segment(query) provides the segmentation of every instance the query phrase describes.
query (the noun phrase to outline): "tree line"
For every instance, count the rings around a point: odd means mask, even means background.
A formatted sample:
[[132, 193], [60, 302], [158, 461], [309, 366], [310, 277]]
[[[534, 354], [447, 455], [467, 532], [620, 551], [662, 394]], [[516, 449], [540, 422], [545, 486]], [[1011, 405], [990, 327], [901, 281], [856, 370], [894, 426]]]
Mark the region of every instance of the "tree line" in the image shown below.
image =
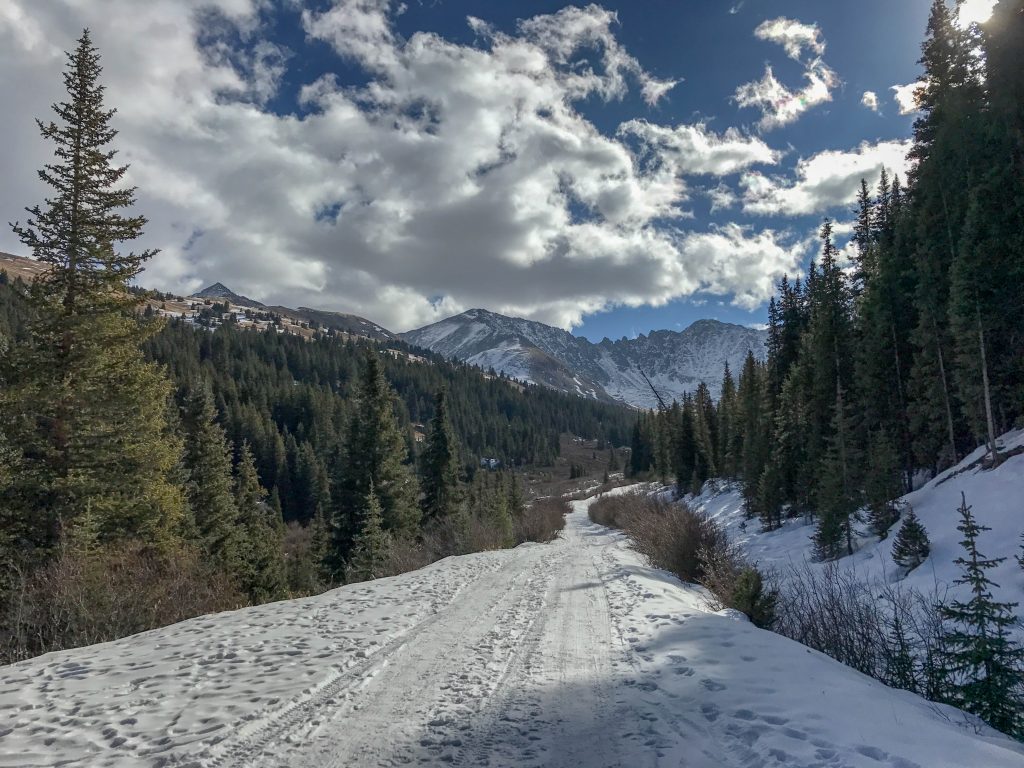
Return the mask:
[[900, 514], [893, 500], [911, 489], [916, 479], [955, 465], [979, 444], [987, 446], [986, 465], [1003, 460], [995, 438], [1024, 418], [1024, 132], [1024, 68], [1019, 66], [1019, 51], [1024, 49], [1024, 23], [1020, 0], [1001, 0], [987, 25], [961, 29], [944, 1], [934, 0], [922, 49], [923, 84], [918, 90], [909, 176], [905, 181], [884, 171], [875, 190], [861, 181], [855, 211], [852, 259], [845, 261], [835, 243], [832, 222], [826, 219], [820, 228], [820, 250], [803, 275], [781, 280], [769, 305], [767, 360], [749, 355], [737, 378], [726, 368], [717, 404], [704, 387], [658, 414], [646, 414], [633, 426], [631, 470], [674, 479], [681, 491], [697, 490], [712, 475], [741, 480], [747, 510], [768, 530], [778, 527], [786, 516], [812, 516], [816, 519], [815, 552], [824, 560], [852, 552], [852, 519], [866, 507], [872, 529], [883, 538]]

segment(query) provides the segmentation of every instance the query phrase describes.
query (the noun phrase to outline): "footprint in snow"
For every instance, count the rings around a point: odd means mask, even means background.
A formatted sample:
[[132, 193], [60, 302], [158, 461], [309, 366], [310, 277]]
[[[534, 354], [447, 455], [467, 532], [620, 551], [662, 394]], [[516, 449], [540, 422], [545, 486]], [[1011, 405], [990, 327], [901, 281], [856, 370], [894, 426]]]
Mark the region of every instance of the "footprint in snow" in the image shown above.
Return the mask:
[[719, 691], [726, 690], [726, 686], [714, 680], [710, 679], [702, 679], [701, 682], [702, 687], [709, 691]]

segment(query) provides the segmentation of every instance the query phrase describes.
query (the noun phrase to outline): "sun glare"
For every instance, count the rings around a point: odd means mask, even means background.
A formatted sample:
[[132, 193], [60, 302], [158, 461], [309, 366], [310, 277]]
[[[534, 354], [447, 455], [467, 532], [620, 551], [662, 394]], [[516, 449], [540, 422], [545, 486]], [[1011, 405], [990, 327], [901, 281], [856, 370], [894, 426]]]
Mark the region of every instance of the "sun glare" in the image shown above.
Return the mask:
[[958, 17], [958, 22], [961, 27], [966, 27], [972, 23], [984, 23], [990, 16], [997, 0], [966, 0], [960, 7]]

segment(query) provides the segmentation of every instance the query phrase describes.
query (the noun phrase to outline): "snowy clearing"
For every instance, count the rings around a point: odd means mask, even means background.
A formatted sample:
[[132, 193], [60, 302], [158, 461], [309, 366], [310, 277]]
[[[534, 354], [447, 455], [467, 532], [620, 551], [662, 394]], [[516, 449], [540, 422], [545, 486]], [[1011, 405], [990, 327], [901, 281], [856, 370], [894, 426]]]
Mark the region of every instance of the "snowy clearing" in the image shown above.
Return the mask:
[[561, 538], [554, 543], [448, 559], [410, 574], [330, 591], [320, 596], [199, 618], [118, 641], [45, 656], [0, 669], [0, 766], [380, 766], [447, 763], [477, 766], [739, 766], [943, 768], [1023, 766], [1024, 748], [952, 710], [882, 685], [805, 647], [726, 615], [708, 613], [700, 590], [643, 565], [621, 535], [588, 522], [586, 501], [578, 501]]
[[[842, 558], [839, 565], [854, 569], [861, 579], [903, 584], [929, 596], [934, 593], [964, 600], [967, 588], [952, 585], [962, 574], [954, 561], [963, 554], [958, 511], [963, 491], [978, 523], [992, 529], [979, 534], [978, 548], [988, 558], [1004, 558], [1003, 562], [987, 573], [999, 586], [992, 591], [996, 600], [1024, 603], [1024, 572], [1017, 562], [1024, 530], [1024, 454], [1009, 457], [994, 470], [984, 470], [977, 464], [986, 452], [983, 446], [912, 493], [901, 498], [912, 507], [929, 534], [931, 555], [908, 575], [891, 560], [892, 541], [901, 524], [897, 523], [880, 543], [861, 523], [853, 555]], [[716, 491], [710, 482], [701, 496], [687, 499], [694, 508], [704, 511], [725, 528], [731, 541], [738, 542], [753, 560], [766, 567], [784, 570], [791, 565], [821, 568], [820, 564], [811, 562], [814, 525], [802, 518], [785, 521], [780, 529], [765, 533], [757, 520], [744, 521], [742, 496], [737, 485]], [[1003, 434], [997, 441], [1002, 451], [1012, 451], [1024, 445], [1024, 429]], [[1024, 642], [1024, 626], [1018, 624], [1016, 638]]]

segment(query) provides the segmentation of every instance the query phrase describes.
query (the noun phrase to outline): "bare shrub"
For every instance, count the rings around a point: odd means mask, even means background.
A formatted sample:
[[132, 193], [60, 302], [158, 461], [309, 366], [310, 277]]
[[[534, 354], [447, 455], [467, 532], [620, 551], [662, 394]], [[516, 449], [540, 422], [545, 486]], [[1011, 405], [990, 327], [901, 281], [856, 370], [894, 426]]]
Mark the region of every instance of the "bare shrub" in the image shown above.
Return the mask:
[[777, 609], [776, 631], [892, 686], [921, 693], [932, 699], [941, 699], [943, 685], [939, 670], [930, 662], [940, 655], [943, 632], [941, 619], [936, 609], [942, 598], [892, 584], [884, 585], [865, 581], [853, 569], [830, 563], [817, 570], [808, 564], [790, 567], [782, 579], [783, 587]]
[[184, 549], [167, 554], [138, 541], [116, 544], [88, 552], [64, 549], [46, 564], [33, 570], [17, 570], [4, 598], [0, 643], [0, 661], [12, 662], [48, 652], [108, 641], [204, 614], [241, 607], [246, 601], [233, 584], [192, 550]]
[[737, 545], [729, 543], [715, 550], [701, 551], [700, 556], [703, 568], [702, 584], [711, 594], [710, 604], [713, 609], [731, 608], [742, 612], [758, 627], [769, 629], [773, 627], [779, 592], [772, 574], [765, 575], [755, 565], [750, 563]]
[[667, 501], [660, 497], [637, 493], [616, 496], [604, 496], [590, 506], [590, 518], [599, 524], [621, 528], [632, 538], [634, 549], [646, 557], [651, 564], [672, 572], [684, 581], [700, 582], [704, 574], [701, 552], [718, 552], [728, 546], [725, 532], [710, 519], [680, 503]]
[[535, 500], [524, 509], [523, 513], [514, 520], [514, 535], [516, 543], [531, 542], [543, 543], [555, 539], [565, 525], [565, 515], [571, 511], [571, 505], [567, 499], [550, 497]]
[[744, 558], [739, 548], [730, 544], [724, 530], [714, 521], [684, 504], [639, 492], [613, 496], [605, 496], [593, 502], [589, 509], [590, 519], [598, 524], [622, 529], [630, 536], [634, 548], [654, 566], [670, 571], [683, 580], [700, 583], [711, 592], [711, 608], [734, 608], [744, 613], [758, 626], [769, 627], [773, 621], [777, 589], [766, 583], [762, 574]]

